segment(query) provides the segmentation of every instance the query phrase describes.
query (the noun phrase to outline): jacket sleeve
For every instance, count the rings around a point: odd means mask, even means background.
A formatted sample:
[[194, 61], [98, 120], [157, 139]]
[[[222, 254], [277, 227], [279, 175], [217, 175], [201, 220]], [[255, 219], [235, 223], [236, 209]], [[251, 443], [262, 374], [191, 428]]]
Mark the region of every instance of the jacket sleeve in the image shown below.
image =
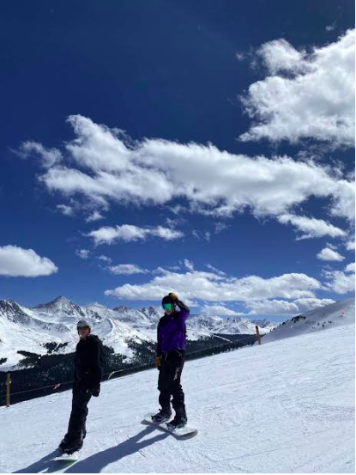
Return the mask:
[[160, 329], [161, 321], [159, 321], [157, 329], [157, 346], [156, 350], [157, 356], [161, 356], [162, 354], [160, 338]]
[[91, 388], [97, 388], [99, 385], [102, 378], [103, 372], [102, 354], [103, 350], [101, 340], [95, 340], [92, 344], [92, 363], [91, 370], [90, 379], [89, 383]]
[[187, 319], [190, 313], [190, 309], [181, 301], [178, 298], [175, 302], [179, 308], [181, 312], [177, 312], [177, 319], [182, 328], [185, 326], [185, 322]]

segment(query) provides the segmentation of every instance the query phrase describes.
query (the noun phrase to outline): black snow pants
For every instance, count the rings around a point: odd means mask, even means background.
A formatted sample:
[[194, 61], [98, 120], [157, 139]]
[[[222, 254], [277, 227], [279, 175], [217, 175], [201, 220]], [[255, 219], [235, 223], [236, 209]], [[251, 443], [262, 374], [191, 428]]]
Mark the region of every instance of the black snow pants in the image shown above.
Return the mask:
[[163, 411], [167, 412], [169, 415], [171, 412], [171, 397], [173, 407], [176, 413], [176, 417], [182, 417], [186, 418], [186, 412], [184, 400], [184, 393], [180, 382], [185, 359], [185, 352], [182, 350], [174, 350], [162, 356], [161, 364], [158, 383], [158, 390], [160, 391], [159, 402]]
[[80, 383], [74, 383], [73, 390], [72, 408], [69, 423], [66, 439], [72, 441], [80, 441], [85, 437], [86, 433], [86, 421], [88, 413], [88, 408], [87, 406], [91, 398], [91, 393], [88, 389], [87, 385]]

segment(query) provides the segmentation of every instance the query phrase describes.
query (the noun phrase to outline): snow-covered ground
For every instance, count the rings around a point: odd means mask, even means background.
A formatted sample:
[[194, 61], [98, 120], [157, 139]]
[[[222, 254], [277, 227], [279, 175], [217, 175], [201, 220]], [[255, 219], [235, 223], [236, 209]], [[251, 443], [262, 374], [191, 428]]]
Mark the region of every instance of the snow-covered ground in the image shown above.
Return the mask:
[[[102, 383], [101, 397], [92, 399], [89, 406], [88, 435], [79, 461], [65, 471], [70, 472], [272, 472], [355, 472], [355, 422], [354, 415], [355, 393], [354, 369], [355, 322], [345, 321], [345, 325], [331, 326], [322, 331], [301, 334], [291, 338], [273, 341], [187, 363], [182, 380], [186, 395], [189, 424], [198, 428], [200, 434], [192, 439], [183, 441], [140, 423], [144, 414], [157, 409], [157, 370], [151, 370]], [[55, 448], [66, 430], [71, 400], [70, 391], [0, 409], [1, 430], [0, 443], [0, 471], [50, 472], [59, 468], [50, 460]]]

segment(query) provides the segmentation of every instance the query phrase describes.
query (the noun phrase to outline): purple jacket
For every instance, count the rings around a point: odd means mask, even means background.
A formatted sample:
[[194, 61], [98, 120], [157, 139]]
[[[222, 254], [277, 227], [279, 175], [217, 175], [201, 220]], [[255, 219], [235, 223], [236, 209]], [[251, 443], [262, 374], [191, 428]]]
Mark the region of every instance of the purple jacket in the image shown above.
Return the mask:
[[163, 355], [175, 349], [185, 349], [186, 345], [186, 319], [188, 318], [190, 311], [188, 307], [179, 300], [176, 300], [177, 305], [180, 309], [180, 311], [176, 311], [170, 315], [165, 315], [160, 319], [157, 330], [157, 356]]

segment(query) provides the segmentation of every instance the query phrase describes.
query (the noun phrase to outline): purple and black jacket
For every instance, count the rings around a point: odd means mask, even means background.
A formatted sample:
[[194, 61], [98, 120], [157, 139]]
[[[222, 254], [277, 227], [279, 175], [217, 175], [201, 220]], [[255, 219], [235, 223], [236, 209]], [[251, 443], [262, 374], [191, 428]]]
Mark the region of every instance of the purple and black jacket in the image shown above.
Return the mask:
[[176, 349], [185, 350], [186, 346], [186, 319], [188, 318], [190, 311], [188, 307], [182, 302], [180, 300], [176, 300], [175, 302], [181, 311], [175, 311], [170, 315], [165, 315], [160, 319], [157, 330], [157, 356], [164, 355]]

